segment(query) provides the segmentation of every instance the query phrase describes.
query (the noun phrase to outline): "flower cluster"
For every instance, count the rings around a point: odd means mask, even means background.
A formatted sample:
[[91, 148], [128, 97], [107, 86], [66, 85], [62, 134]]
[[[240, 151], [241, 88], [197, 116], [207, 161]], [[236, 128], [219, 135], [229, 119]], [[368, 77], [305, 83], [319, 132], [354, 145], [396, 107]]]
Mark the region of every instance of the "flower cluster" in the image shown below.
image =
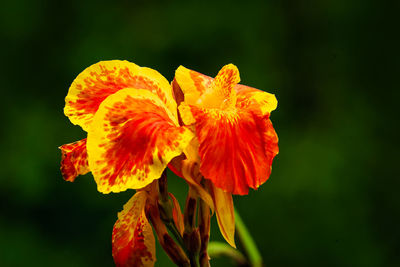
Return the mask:
[[[269, 178], [273, 159], [278, 152], [278, 139], [270, 119], [270, 112], [276, 108], [277, 101], [274, 95], [241, 84], [237, 67], [231, 64], [225, 66], [212, 78], [181, 66], [176, 70], [175, 77], [170, 84], [158, 71], [125, 61], [112, 60], [99, 62], [84, 70], [73, 82], [66, 98], [64, 111], [72, 123], [81, 126], [87, 133], [87, 138], [61, 147], [62, 155], [61, 169], [64, 179], [73, 182], [77, 176], [91, 172], [96, 182], [98, 190], [103, 193], [119, 192], [134, 188], [136, 192], [119, 213], [112, 234], [112, 252], [116, 266], [153, 266], [155, 261], [155, 241], [152, 229], [154, 229], [160, 243], [173, 261], [180, 266], [208, 266], [207, 248], [210, 229], [210, 218], [215, 212], [221, 233], [229, 244], [235, 248], [234, 234], [235, 228], [232, 195], [248, 195], [249, 188], [256, 189]], [[168, 192], [166, 173], [167, 167], [189, 184], [189, 190], [183, 214], [178, 202], [172, 194]]]

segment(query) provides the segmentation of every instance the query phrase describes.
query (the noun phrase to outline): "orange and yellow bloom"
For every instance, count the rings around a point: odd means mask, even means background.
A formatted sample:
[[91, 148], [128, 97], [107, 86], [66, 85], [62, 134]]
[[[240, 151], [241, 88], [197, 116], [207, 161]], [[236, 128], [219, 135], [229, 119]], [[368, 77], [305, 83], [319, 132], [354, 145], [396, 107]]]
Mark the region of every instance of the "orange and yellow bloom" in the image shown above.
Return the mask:
[[270, 112], [276, 108], [277, 102], [274, 95], [252, 88], [237, 84], [240, 80], [238, 69], [233, 64], [224, 66], [214, 79], [183, 67], [179, 67], [176, 72], [175, 81], [184, 93], [184, 100], [179, 107], [181, 117], [185, 125], [193, 125], [198, 143], [198, 148], [200, 171], [205, 178], [211, 180], [215, 186], [227, 192], [235, 194], [244, 195], [248, 193], [249, 188], [256, 189], [269, 178], [271, 170], [272, 160], [278, 152], [278, 138], [269, 119]]
[[[215, 210], [221, 231], [228, 243], [234, 246], [234, 220], [232, 194], [247, 195], [249, 188], [256, 189], [269, 178], [273, 158], [278, 152], [278, 139], [269, 117], [278, 104], [274, 95], [239, 84], [239, 70], [232, 64], [224, 66], [214, 79], [181, 66], [177, 69], [172, 85], [157, 71], [125, 61], [102, 61], [91, 66], [78, 75], [69, 90], [64, 111], [72, 123], [80, 126], [88, 133], [87, 138], [61, 147], [62, 153], [61, 171], [65, 180], [74, 181], [77, 176], [91, 171], [96, 182], [98, 190], [103, 193], [120, 192], [129, 189], [138, 190], [119, 214], [113, 232], [113, 257], [117, 266], [153, 266], [155, 261], [154, 239], [149, 221], [153, 224], [163, 246], [167, 243], [159, 237], [168, 233], [160, 225], [160, 220], [154, 208], [158, 206], [159, 198], [155, 184], [168, 166], [187, 181], [192, 189], [191, 197], [199, 196], [211, 210]], [[182, 216], [176, 199], [171, 194], [175, 222], [179, 225], [180, 235], [184, 232], [182, 219], [175, 219]], [[202, 184], [203, 177], [209, 181]]]
[[250, 187], [256, 189], [269, 178], [271, 170], [272, 161], [278, 152], [278, 138], [269, 118], [270, 114], [278, 105], [274, 95], [246, 86], [238, 84], [240, 80], [239, 72], [236, 66], [230, 64], [223, 67], [214, 79], [207, 76], [181, 66], [176, 71], [175, 78], [172, 84], [176, 95], [180, 95], [179, 111], [183, 124], [190, 127], [196, 136], [185, 151], [188, 158], [199, 166], [198, 171], [205, 179], [211, 180], [212, 184], [208, 190], [212, 194], [218, 222], [221, 232], [229, 244], [235, 247], [234, 236], [234, 208], [231, 194], [246, 195]]

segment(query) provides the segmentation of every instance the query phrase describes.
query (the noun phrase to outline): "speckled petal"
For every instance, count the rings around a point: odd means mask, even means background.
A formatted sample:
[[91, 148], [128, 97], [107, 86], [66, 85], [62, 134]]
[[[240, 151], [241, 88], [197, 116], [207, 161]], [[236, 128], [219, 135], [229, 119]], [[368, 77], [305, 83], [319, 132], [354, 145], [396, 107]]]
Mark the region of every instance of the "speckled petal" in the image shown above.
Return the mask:
[[86, 145], [86, 138], [76, 142], [63, 145], [59, 147], [62, 153], [61, 170], [64, 180], [68, 181], [73, 182], [78, 175], [84, 175], [90, 171], [88, 164]]
[[183, 104], [179, 108], [184, 124], [190, 124], [195, 123], [196, 134], [199, 142], [199, 153], [201, 160], [200, 171], [205, 178], [209, 179], [218, 187], [227, 192], [242, 195], [248, 194], [248, 188], [256, 189], [267, 180], [270, 174], [272, 161], [274, 157], [278, 152], [278, 139], [270, 121], [268, 115], [262, 115], [259, 109], [251, 110], [241, 110], [236, 108], [227, 110], [201, 108]]
[[112, 236], [112, 253], [116, 267], [153, 267], [156, 260], [155, 253], [155, 240], [151, 226], [148, 221], [145, 214], [145, 206], [147, 198], [147, 192], [139, 191], [125, 204], [122, 211], [118, 213], [118, 219], [114, 226]]
[[98, 190], [103, 193], [118, 192], [128, 189], [139, 189], [149, 184], [160, 177], [163, 171], [171, 159], [181, 154], [184, 149], [193, 137], [193, 133], [185, 127], [180, 127], [176, 118], [156, 95], [146, 90], [127, 88], [109, 96], [101, 105], [94, 118], [88, 134], [88, 145], [89, 165], [98, 186]]
[[142, 67], [127, 61], [114, 60], [110, 61], [102, 61], [91, 66], [84, 70], [73, 82], [70, 88], [67, 96], [65, 100], [66, 104], [64, 110], [65, 115], [68, 116], [72, 123], [80, 126], [87, 131], [95, 113], [98, 109], [101, 103], [110, 95], [122, 89], [126, 88], [145, 89], [150, 91], [157, 95], [172, 112], [176, 112], [176, 104], [173, 100], [172, 90], [168, 81], [158, 72], [150, 68]]
[[[233, 89], [240, 81], [239, 71], [237, 67], [232, 64], [228, 64], [223, 67], [218, 73], [211, 85], [210, 94], [213, 102], [220, 102], [220, 105], [215, 105], [215, 107], [220, 107], [222, 108], [234, 106], [236, 102], [236, 93]], [[204, 94], [202, 97], [205, 98]], [[204, 100], [203, 100], [205, 102], [209, 102]]]

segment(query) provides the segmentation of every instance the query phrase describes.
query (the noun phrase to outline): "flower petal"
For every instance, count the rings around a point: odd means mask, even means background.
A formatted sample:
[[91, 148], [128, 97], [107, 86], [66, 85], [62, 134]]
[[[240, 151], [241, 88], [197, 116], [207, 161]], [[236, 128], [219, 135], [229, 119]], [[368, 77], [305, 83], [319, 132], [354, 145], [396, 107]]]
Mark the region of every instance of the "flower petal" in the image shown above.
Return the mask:
[[234, 212], [233, 201], [231, 193], [225, 192], [221, 189], [212, 185], [213, 196], [218, 225], [222, 235], [225, 239], [232, 247], [236, 248], [234, 237], [235, 231], [235, 219]]
[[175, 79], [184, 94], [185, 102], [189, 104], [195, 104], [208, 87], [211, 85], [213, 78], [207, 76], [200, 73], [186, 68], [182, 66], [179, 66], [175, 73]]
[[88, 164], [86, 145], [86, 138], [76, 142], [63, 145], [58, 148], [62, 151], [61, 169], [60, 167], [64, 180], [68, 181], [73, 182], [78, 175], [84, 175], [90, 171]]
[[209, 179], [218, 187], [228, 192], [243, 195], [248, 193], [249, 187], [256, 189], [267, 180], [270, 174], [272, 161], [274, 157], [278, 152], [278, 139], [270, 121], [268, 114], [263, 116], [259, 110], [234, 109], [226, 110], [200, 108], [195, 106], [190, 106], [183, 103], [179, 107], [184, 123], [189, 124], [195, 121], [196, 133], [199, 143], [199, 153], [201, 160], [200, 171], [205, 178]]
[[237, 94], [237, 98], [236, 107], [241, 108], [250, 108], [255, 109], [257, 106], [261, 111], [262, 115], [269, 113], [276, 109], [277, 105], [277, 101], [275, 95], [266, 92], [247, 86], [238, 84], [234, 88]]
[[83, 129], [87, 131], [95, 113], [98, 109], [101, 103], [110, 95], [122, 89], [126, 88], [145, 89], [150, 91], [157, 95], [164, 102], [171, 112], [175, 112], [176, 108], [176, 104], [173, 100], [172, 91], [168, 81], [158, 72], [149, 68], [139, 66], [127, 61], [113, 60], [111, 61], [102, 61], [91, 66], [84, 70], [73, 82], [70, 88], [67, 96], [65, 100], [66, 104], [64, 110], [65, 115], [68, 116], [72, 123], [80, 125]]
[[118, 215], [118, 219], [114, 226], [112, 236], [112, 252], [115, 263], [117, 267], [149, 266], [153, 266], [156, 260], [155, 255], [155, 240], [151, 226], [146, 217], [144, 208], [147, 198], [147, 192], [139, 191], [125, 204], [123, 210]]
[[227, 108], [235, 105], [236, 101], [236, 91], [232, 88], [240, 81], [239, 72], [236, 66], [232, 64], [227, 64], [218, 73], [215, 79], [209, 77], [185, 68], [181, 66], [176, 70], [175, 78], [184, 95], [184, 101], [188, 104], [209, 108]]
[[[233, 91], [234, 86], [240, 82], [239, 70], [236, 66], [232, 64], [228, 64], [223, 67], [218, 73], [216, 77], [211, 84], [210, 93], [213, 102], [221, 102], [221, 104], [214, 106], [217, 108], [221, 107], [222, 103], [222, 108], [234, 106], [236, 102], [236, 93], [234, 89]], [[201, 97], [203, 98], [206, 96], [204, 95]]]
[[109, 96], [101, 105], [94, 118], [88, 134], [88, 145], [89, 165], [98, 186], [98, 190], [103, 193], [118, 192], [128, 189], [139, 189], [159, 178], [170, 160], [180, 154], [194, 136], [187, 128], [178, 126], [177, 119], [156, 95], [146, 90], [127, 88]]
[[[197, 105], [198, 101], [207, 90], [207, 89], [211, 87], [215, 79], [195, 71], [186, 68], [181, 65], [176, 71], [173, 83], [174, 87], [174, 91], [180, 91], [184, 93], [184, 99], [186, 104], [193, 105]], [[277, 105], [277, 101], [274, 95], [255, 88], [239, 84], [237, 84], [233, 87], [236, 92], [237, 98], [236, 107], [247, 107], [256, 104], [260, 108], [263, 115], [276, 109]], [[224, 67], [230, 66], [229, 69], [235, 69], [234, 65], [230, 64]], [[236, 73], [236, 70], [232, 70], [232, 74]], [[224, 75], [216, 75], [218, 76], [222, 77]], [[235, 84], [234, 82], [230, 84]]]

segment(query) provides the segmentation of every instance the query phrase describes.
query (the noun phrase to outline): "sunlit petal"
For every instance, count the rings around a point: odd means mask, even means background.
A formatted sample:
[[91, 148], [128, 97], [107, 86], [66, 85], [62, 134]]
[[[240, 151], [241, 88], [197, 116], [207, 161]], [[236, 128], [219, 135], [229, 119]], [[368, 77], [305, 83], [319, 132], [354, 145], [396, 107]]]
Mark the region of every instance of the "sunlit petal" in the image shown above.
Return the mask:
[[86, 145], [86, 138], [76, 142], [63, 145], [59, 147], [62, 153], [61, 170], [64, 179], [67, 181], [73, 182], [78, 175], [83, 175], [89, 172], [89, 168], [88, 163]]
[[89, 165], [97, 183], [99, 191], [105, 193], [122, 191], [128, 189], [140, 189], [160, 177], [163, 171], [171, 159], [181, 154], [194, 135], [187, 128], [179, 126], [176, 118], [156, 95], [146, 90], [130, 89], [123, 89], [107, 98], [100, 107], [94, 118], [88, 134], [88, 145]]
[[83, 129], [87, 131], [95, 113], [98, 109], [101, 103], [110, 95], [122, 89], [126, 88], [145, 89], [150, 91], [157, 95], [173, 113], [176, 109], [176, 104], [173, 100], [172, 91], [170, 84], [160, 73], [150, 68], [142, 67], [127, 61], [113, 60], [111, 61], [102, 61], [89, 67], [79, 74], [72, 84], [65, 100], [66, 104], [64, 110], [65, 113], [69, 118], [73, 124], [80, 125]]
[[112, 253], [116, 266], [121, 267], [134, 267], [154, 266], [155, 259], [155, 240], [151, 226], [146, 217], [144, 208], [147, 198], [147, 193], [139, 191], [125, 204], [123, 210], [118, 215], [118, 219], [114, 226], [112, 237]]

